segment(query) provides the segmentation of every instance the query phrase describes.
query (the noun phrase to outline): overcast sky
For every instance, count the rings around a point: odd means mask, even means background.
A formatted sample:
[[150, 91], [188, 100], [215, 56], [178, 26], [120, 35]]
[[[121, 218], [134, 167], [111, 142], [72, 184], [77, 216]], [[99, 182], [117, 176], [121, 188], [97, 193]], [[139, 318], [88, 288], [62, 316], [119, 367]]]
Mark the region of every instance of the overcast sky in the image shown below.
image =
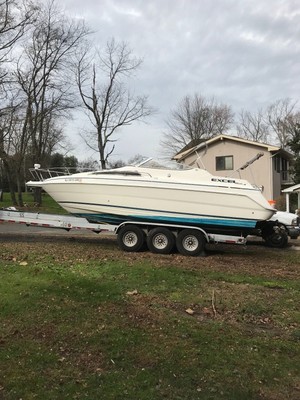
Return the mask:
[[197, 93], [228, 105], [236, 112], [242, 109], [253, 111], [281, 98], [290, 98], [300, 101], [300, 0], [295, 0], [60, 0], [60, 4], [71, 17], [84, 18], [88, 26], [95, 30], [95, 40], [100, 47], [113, 37], [118, 41], [126, 41], [136, 55], [143, 58], [143, 63], [135, 82], [136, 94], [149, 95], [149, 103], [158, 110], [157, 114], [149, 119], [147, 124], [138, 123], [121, 131], [116, 147], [115, 158], [126, 160], [137, 153], [149, 156], [159, 156], [161, 133], [166, 130], [165, 121], [171, 110], [175, 108], [185, 95]]

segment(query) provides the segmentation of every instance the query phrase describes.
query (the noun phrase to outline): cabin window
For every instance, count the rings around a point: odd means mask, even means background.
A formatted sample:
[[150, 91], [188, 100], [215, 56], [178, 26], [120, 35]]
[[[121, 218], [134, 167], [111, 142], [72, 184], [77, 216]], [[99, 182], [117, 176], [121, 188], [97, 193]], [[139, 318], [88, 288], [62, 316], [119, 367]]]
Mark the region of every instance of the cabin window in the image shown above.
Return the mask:
[[229, 156], [220, 156], [216, 157], [216, 171], [229, 170], [233, 170], [233, 156], [231, 155]]

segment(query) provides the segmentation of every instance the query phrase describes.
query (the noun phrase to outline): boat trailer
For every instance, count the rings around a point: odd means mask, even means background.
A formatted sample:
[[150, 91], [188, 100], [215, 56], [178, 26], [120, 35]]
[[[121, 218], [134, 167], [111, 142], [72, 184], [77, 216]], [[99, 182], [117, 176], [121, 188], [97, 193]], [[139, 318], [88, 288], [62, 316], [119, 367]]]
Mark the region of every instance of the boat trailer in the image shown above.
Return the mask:
[[[197, 256], [205, 253], [205, 245], [208, 243], [218, 244], [217, 243], [246, 245], [247, 238], [241, 235], [237, 236], [226, 234], [208, 233], [201, 227], [166, 224], [155, 224], [132, 221], [126, 221], [119, 225], [111, 225], [91, 222], [84, 218], [68, 215], [18, 211], [13, 206], [0, 211], [0, 222], [13, 223], [36, 227], [47, 228], [63, 229], [68, 231], [73, 230], [85, 230], [97, 233], [113, 233], [117, 235], [117, 240], [120, 248], [125, 251], [130, 252], [136, 252], [142, 250], [146, 245], [151, 252], [161, 254], [168, 254], [176, 247], [181, 254], [189, 256]], [[283, 247], [282, 242], [282, 233], [273, 230], [275, 224], [271, 223], [268, 227], [266, 236], [278, 235], [279, 239], [275, 238], [275, 244], [271, 247]], [[284, 237], [284, 243], [288, 239]], [[264, 235], [260, 235], [265, 239]]]

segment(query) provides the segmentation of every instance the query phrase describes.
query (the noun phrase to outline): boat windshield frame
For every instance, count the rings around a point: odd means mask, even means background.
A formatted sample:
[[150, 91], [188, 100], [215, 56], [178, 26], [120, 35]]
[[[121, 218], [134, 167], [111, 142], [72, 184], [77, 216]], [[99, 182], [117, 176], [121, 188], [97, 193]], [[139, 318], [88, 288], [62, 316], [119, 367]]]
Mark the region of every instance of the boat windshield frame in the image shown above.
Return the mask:
[[125, 171], [119, 170], [100, 170], [102, 171], [97, 171], [91, 172], [91, 175], [116, 175], [133, 176], [141, 176], [141, 173], [137, 171], [133, 171], [123, 170]]

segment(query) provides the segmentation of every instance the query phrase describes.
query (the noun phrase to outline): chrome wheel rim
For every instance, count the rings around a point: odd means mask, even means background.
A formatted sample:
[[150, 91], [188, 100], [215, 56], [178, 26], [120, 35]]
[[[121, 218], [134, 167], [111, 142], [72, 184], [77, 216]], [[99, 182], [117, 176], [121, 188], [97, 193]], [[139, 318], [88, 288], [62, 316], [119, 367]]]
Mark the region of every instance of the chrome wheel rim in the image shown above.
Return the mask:
[[199, 246], [199, 242], [197, 238], [195, 236], [191, 235], [185, 237], [182, 243], [184, 249], [188, 251], [193, 251], [197, 250]]
[[153, 246], [158, 249], [162, 249], [166, 248], [168, 244], [168, 240], [166, 236], [163, 234], [157, 234], [153, 239]]
[[136, 245], [138, 241], [138, 237], [137, 236], [134, 232], [130, 231], [131, 232], [127, 232], [123, 237], [123, 243], [128, 247], [134, 247]]

